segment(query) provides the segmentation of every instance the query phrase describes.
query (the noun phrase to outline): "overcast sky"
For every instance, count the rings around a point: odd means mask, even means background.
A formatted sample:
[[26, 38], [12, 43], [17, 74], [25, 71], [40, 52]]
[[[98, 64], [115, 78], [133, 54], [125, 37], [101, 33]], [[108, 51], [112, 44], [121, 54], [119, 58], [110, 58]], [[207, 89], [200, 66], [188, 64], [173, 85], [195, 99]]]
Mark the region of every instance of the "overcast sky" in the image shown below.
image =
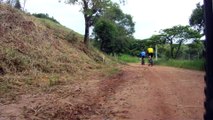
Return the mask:
[[[200, 2], [203, 3], [202, 0], [127, 0], [127, 2], [125, 5], [121, 5], [121, 10], [122, 8], [123, 12], [129, 14], [133, 16], [133, 20], [135, 23], [135, 30], [134, 37], [138, 39], [143, 39], [148, 38], [152, 35], [157, 33], [158, 31], [162, 29], [169, 28], [175, 25], [188, 25], [188, 21], [193, 9], [197, 6], [195, 5]], [[48, 13], [50, 17], [51, 15], [63, 25], [81, 34], [84, 34], [84, 20], [83, 15], [80, 11], [80, 6], [68, 5], [64, 4], [63, 2], [59, 4], [58, 0], [27, 0], [25, 8], [28, 12], [33, 13]], [[112, 0], [115, 1], [120, 1], [118, 0]]]

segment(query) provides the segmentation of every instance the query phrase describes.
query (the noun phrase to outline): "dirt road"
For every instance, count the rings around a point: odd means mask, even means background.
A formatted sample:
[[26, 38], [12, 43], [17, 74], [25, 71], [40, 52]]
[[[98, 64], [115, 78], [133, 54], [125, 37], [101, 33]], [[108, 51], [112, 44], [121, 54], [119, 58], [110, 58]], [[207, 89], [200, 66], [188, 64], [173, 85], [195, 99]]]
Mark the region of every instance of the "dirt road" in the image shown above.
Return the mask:
[[91, 77], [87, 80], [67, 85], [56, 86], [54, 90], [48, 92], [31, 95], [22, 95], [17, 102], [9, 104], [0, 104], [0, 119], [4, 120], [11, 119], [57, 119], [80, 120], [158, 120], [202, 120], [204, 111], [203, 103], [204, 99], [204, 82], [203, 78], [204, 74], [203, 72], [181, 69], [168, 67], [156, 66], [150, 67], [146, 66], [142, 66], [139, 64], [130, 64], [122, 67], [122, 71], [119, 74], [109, 78], [103, 78], [97, 74]]
[[[118, 104], [122, 105], [118, 108], [118, 107], [114, 101], [112, 101], [112, 107], [117, 109], [122, 109], [129, 114], [123, 114], [123, 116], [131, 120], [202, 120], [204, 110], [203, 105], [204, 97], [203, 93], [204, 85], [203, 79], [204, 73], [200, 72], [168, 67], [153, 66], [155, 67], [142, 66], [135, 64], [133, 64], [124, 68], [125, 74], [122, 79], [128, 82], [122, 85], [123, 87], [116, 92], [115, 96]], [[118, 117], [115, 119], [122, 119]]]

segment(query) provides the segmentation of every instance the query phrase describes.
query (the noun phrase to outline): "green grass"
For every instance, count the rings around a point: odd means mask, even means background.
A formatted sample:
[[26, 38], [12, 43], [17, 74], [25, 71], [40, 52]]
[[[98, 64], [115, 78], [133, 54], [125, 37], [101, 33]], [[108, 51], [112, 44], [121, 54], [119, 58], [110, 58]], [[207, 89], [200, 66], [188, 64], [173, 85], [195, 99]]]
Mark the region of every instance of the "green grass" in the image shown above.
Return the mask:
[[119, 56], [118, 55], [118, 60], [122, 62], [131, 63], [136, 63], [140, 62], [140, 59], [137, 57], [132, 56], [124, 54], [123, 54]]
[[202, 70], [203, 72], [204, 68], [204, 60], [170, 60], [172, 59], [168, 60], [159, 59], [158, 61], [155, 61], [155, 64], [167, 66], [177, 67], [180, 68], [192, 69], [197, 70]]
[[66, 31], [67, 33], [71, 31], [71, 30], [65, 27], [60, 24], [54, 22], [48, 19], [42, 18], [36, 18], [41, 21], [39, 22], [41, 22], [48, 28], [55, 29], [59, 31]]
[[79, 40], [83, 39], [83, 35], [80, 34], [60, 24], [54, 22], [48, 19], [42, 18], [37, 18], [38, 21], [39, 19], [40, 23], [41, 23], [47, 27], [48, 28], [52, 30], [54, 30], [54, 34], [58, 37], [63, 39], [67, 39], [68, 36], [69, 38], [71, 34], [72, 38], [74, 37], [79, 39]]

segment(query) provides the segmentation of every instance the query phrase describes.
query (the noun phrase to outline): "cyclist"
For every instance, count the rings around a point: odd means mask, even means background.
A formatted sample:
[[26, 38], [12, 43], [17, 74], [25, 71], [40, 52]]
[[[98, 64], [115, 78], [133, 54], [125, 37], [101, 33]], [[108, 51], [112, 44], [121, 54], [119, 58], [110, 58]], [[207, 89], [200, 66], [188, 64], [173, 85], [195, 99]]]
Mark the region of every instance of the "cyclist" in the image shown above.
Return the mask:
[[145, 64], [145, 60], [144, 59], [146, 56], [146, 52], [143, 50], [140, 54], [141, 60], [141, 64], [144, 65]]
[[152, 60], [154, 53], [154, 52], [153, 48], [149, 47], [147, 50], [148, 55], [149, 59], [149, 65], [151, 65], [152, 67], [153, 63], [153, 58]]

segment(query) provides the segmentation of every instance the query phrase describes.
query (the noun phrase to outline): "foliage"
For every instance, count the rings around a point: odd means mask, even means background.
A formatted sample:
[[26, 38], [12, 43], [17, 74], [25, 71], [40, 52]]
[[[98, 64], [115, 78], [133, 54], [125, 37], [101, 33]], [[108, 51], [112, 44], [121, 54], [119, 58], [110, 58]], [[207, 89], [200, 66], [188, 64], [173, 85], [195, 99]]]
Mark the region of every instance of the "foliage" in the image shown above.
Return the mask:
[[20, 9], [21, 9], [21, 5], [19, 0], [16, 0], [16, 2], [14, 6], [15, 8]]
[[194, 28], [200, 32], [203, 32], [204, 28], [204, 5], [201, 5], [199, 2], [196, 7], [193, 11], [190, 17], [189, 22], [190, 26], [194, 27]]
[[135, 24], [132, 19], [132, 16], [128, 14], [123, 13], [123, 12], [120, 8], [118, 4], [114, 3], [110, 3], [106, 9], [105, 8], [101, 15], [102, 18], [110, 20], [115, 23], [120, 30], [119, 31], [124, 33], [121, 34], [124, 34], [128, 36], [133, 36], [131, 35], [135, 32], [134, 28]]
[[[159, 58], [170, 59], [168, 58], [187, 59], [201, 59], [202, 57], [203, 46], [203, 42], [199, 39], [201, 35], [197, 31], [192, 29], [188, 26], [174, 26], [174, 27], [166, 29], [161, 31], [161, 34], [154, 35], [147, 39], [141, 40], [137, 40], [131, 41], [129, 49], [129, 54], [131, 55], [138, 56], [139, 54], [142, 50], [146, 50], [149, 47], [155, 48], [156, 44], [157, 46], [157, 50], [158, 50], [157, 54]], [[173, 57], [171, 57], [171, 47], [173, 52]], [[188, 41], [193, 42], [189, 44], [189, 42], [187, 44], [187, 40]]]
[[138, 56], [139, 54], [142, 50], [146, 50], [146, 47], [150, 45], [147, 44], [149, 44], [147, 40], [132, 40], [129, 48], [129, 54], [133, 56]]
[[161, 31], [161, 35], [162, 35], [161, 39], [165, 40], [166, 42], [170, 44], [170, 57], [173, 58], [177, 58], [179, 54], [181, 46], [181, 45], [189, 40], [195, 40], [200, 39], [201, 36], [200, 33], [195, 30], [192, 29], [188, 26], [182, 26], [178, 25], [180, 26], [175, 26], [171, 28], [165, 29]]
[[84, 16], [85, 22], [85, 27], [84, 42], [86, 45], [87, 47], [89, 44], [89, 28], [94, 25], [95, 20], [99, 15], [102, 11], [107, 5], [110, 0], [65, 0], [67, 4], [74, 4], [72, 5], [76, 4], [81, 5], [82, 9], [82, 12]]
[[140, 62], [140, 59], [137, 57], [125, 54], [121, 54], [123, 55], [119, 55], [118, 58], [119, 61], [130, 63], [136, 63]]
[[95, 26], [94, 31], [97, 35], [98, 36], [95, 36], [99, 38], [100, 46], [100, 50], [102, 50], [104, 52], [109, 54], [110, 53], [113, 51], [113, 43], [116, 36], [114, 35], [118, 32], [117, 31], [115, 24], [108, 20], [102, 19], [98, 21]]
[[56, 23], [60, 24], [55, 18], [51, 17], [46, 13], [47, 14], [39, 13], [37, 14], [35, 13], [33, 14], [32, 15], [38, 18], [42, 18], [50, 20]]
[[95, 23], [94, 30], [94, 34], [96, 42], [96, 43], [102, 51], [108, 53], [119, 53], [117, 54], [123, 53], [127, 53], [129, 48], [130, 40], [132, 40], [132, 35], [134, 32], [134, 23], [131, 16], [127, 14], [124, 14], [121, 9], [120, 9], [118, 4], [111, 3], [102, 13], [96, 21]]
[[190, 44], [188, 46], [189, 50], [188, 48], [188, 53], [190, 54], [190, 58], [195, 58], [199, 59], [203, 58], [203, 55], [202, 54], [204, 49], [204, 45], [203, 42], [199, 40], [196, 40], [194, 41]]
[[159, 45], [164, 44], [167, 42], [165, 41], [167, 40], [163, 39], [163, 35], [152, 35], [148, 40], [149, 43], [147, 43], [151, 46], [149, 47], [154, 47], [155, 45]]

